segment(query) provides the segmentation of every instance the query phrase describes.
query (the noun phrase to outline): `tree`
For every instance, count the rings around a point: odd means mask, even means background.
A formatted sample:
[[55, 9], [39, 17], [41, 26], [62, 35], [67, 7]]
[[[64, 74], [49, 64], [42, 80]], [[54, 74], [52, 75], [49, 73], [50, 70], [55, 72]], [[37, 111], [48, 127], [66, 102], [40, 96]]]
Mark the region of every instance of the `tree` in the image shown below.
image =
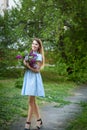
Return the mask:
[[58, 65], [59, 61], [67, 65], [66, 70], [70, 70], [68, 71], [69, 75], [71, 73], [76, 74], [77, 72], [77, 77], [80, 69], [82, 74], [83, 74], [86, 69], [87, 64], [86, 60], [87, 56], [87, 40], [86, 42], [87, 29], [86, 31], [87, 25], [86, 23], [87, 19], [87, 13], [86, 8], [87, 10], [87, 4], [86, 0], [73, 0], [75, 1], [67, 0], [38, 0], [21, 0], [21, 8], [18, 7], [11, 10], [7, 12], [7, 14], [3, 18], [8, 20], [4, 23], [3, 21], [2, 24], [3, 26], [6, 25], [6, 31], [3, 32], [2, 35], [5, 34], [5, 39], [7, 39], [4, 44], [5, 45], [14, 45], [14, 43], [18, 43], [16, 44], [18, 45], [20, 50], [22, 51], [29, 46], [31, 42], [33, 37], [38, 37], [42, 39], [44, 46], [47, 51], [51, 51], [53, 52], [49, 54], [51, 58], [53, 54], [54, 63]]

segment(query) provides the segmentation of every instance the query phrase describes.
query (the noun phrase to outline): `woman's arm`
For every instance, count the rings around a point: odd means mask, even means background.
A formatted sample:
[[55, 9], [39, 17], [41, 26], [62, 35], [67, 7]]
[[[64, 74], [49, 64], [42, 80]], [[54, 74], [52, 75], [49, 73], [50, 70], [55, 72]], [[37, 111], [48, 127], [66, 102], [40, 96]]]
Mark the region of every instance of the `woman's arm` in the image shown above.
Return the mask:
[[25, 66], [34, 72], [37, 72], [35, 73], [40, 72], [41, 64], [42, 64], [39, 60], [37, 63], [38, 68], [34, 68], [29, 65], [29, 63], [28, 63], [24, 60], [23, 62]]

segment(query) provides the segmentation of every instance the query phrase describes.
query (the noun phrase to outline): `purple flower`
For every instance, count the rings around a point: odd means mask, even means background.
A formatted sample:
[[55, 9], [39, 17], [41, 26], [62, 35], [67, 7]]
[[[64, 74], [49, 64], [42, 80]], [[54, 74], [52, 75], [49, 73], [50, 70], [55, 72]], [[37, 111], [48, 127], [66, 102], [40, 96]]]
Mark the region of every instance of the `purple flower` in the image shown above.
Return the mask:
[[29, 65], [34, 68], [36, 68], [36, 64], [37, 54], [34, 54], [33, 52], [29, 52], [31, 53], [25, 57], [25, 59], [28, 63], [29, 61]]
[[21, 55], [17, 55], [16, 58], [18, 59], [22, 59], [22, 56]]

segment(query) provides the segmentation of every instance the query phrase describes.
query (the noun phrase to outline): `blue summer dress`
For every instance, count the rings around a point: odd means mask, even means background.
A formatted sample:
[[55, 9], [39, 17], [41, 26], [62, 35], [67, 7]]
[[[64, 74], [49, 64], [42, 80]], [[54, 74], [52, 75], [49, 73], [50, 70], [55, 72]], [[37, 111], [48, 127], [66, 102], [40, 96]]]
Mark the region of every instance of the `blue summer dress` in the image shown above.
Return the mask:
[[[42, 78], [40, 72], [36, 73], [30, 70], [31, 69], [26, 69], [24, 76], [23, 84], [22, 89], [21, 95], [22, 94], [23, 95], [36, 96], [45, 97], [45, 94], [43, 84]], [[37, 56], [36, 61], [42, 61], [42, 55], [36, 52], [32, 52], [38, 55]]]

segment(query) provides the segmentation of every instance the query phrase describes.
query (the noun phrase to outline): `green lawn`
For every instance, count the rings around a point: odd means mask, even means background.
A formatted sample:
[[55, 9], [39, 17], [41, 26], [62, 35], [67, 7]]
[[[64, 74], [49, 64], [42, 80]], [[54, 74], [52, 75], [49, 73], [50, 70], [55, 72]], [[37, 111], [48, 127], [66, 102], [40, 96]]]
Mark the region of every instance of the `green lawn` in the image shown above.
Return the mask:
[[[28, 97], [26, 96], [21, 96], [21, 88], [19, 88], [15, 87], [15, 82], [19, 79], [2, 79], [4, 80], [0, 80], [0, 125], [1, 127], [4, 123], [4, 127], [5, 127], [9, 124], [14, 120], [22, 116], [27, 116], [28, 102]], [[64, 97], [68, 96], [68, 95], [72, 94], [72, 89], [77, 86], [74, 82], [67, 81], [64, 77], [58, 75], [56, 72], [54, 73], [50, 71], [41, 71], [45, 90], [46, 96], [45, 98], [37, 98], [37, 102], [41, 105], [45, 105], [46, 103], [53, 102], [55, 103], [55, 107], [61, 107], [69, 102], [64, 101]], [[22, 85], [22, 80], [21, 82], [21, 87]], [[22, 77], [21, 79], [23, 79]]]

